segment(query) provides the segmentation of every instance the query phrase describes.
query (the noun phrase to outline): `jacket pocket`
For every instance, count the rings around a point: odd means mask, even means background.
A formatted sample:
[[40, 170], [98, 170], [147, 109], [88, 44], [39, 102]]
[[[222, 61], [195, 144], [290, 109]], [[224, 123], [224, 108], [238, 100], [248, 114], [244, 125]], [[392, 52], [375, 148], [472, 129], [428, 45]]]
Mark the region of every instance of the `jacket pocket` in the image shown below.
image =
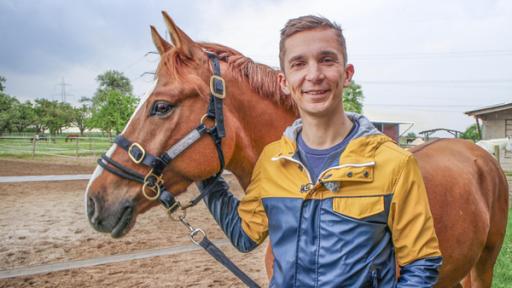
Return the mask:
[[371, 197], [343, 197], [333, 198], [333, 211], [337, 213], [357, 219], [361, 219], [380, 213], [384, 211], [384, 198], [381, 196], [373, 196]]

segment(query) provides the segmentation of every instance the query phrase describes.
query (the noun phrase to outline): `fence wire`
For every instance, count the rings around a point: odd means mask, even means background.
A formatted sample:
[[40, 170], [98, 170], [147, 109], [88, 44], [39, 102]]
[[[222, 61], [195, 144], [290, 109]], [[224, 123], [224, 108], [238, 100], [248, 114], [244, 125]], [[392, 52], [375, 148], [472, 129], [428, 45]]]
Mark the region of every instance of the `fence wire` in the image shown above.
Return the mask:
[[69, 158], [75, 157], [96, 156], [106, 151], [112, 144], [111, 139], [106, 137], [44, 137], [37, 139], [26, 136], [0, 136], [0, 156], [10, 156], [33, 157], [41, 155], [48, 156], [53, 156]]

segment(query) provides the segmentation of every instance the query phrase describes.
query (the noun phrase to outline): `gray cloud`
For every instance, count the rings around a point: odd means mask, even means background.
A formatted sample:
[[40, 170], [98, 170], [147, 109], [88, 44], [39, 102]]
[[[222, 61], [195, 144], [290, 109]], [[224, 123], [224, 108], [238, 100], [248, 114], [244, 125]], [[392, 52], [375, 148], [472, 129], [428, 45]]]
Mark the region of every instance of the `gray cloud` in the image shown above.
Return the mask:
[[[143, 57], [146, 52], [153, 50], [148, 25], [153, 24], [164, 34], [165, 28], [159, 11], [167, 9], [178, 25], [194, 39], [221, 43], [236, 49], [257, 61], [274, 66], [278, 65], [277, 53], [280, 27], [290, 18], [306, 14], [320, 14], [339, 22], [344, 28], [348, 43], [349, 60], [356, 65], [356, 81], [362, 82], [367, 104], [365, 111], [373, 118], [416, 122], [418, 130], [442, 126], [461, 129], [473, 122], [462, 113], [468, 106], [476, 107], [512, 100], [511, 83], [481, 83], [487, 79], [512, 79], [512, 53], [478, 53], [471, 55], [461, 55], [465, 51], [512, 51], [512, 2], [504, 0], [409, 1], [405, 0], [329, 1], [290, 0], [274, 1], [156, 1], [125, 1], [3, 0], [0, 4], [0, 74], [7, 77], [7, 91], [23, 100], [41, 97], [58, 97], [59, 89], [56, 85], [63, 78], [72, 85], [69, 89], [75, 102], [81, 96], [92, 96], [96, 88], [95, 76], [109, 69], [122, 70], [132, 81], [137, 95], [142, 95], [149, 85], [149, 79], [139, 77], [142, 72], [154, 70], [158, 59]], [[432, 84], [427, 81], [468, 80], [455, 85]], [[391, 106], [398, 103], [405, 106]], [[450, 109], [440, 109], [444, 105]]]

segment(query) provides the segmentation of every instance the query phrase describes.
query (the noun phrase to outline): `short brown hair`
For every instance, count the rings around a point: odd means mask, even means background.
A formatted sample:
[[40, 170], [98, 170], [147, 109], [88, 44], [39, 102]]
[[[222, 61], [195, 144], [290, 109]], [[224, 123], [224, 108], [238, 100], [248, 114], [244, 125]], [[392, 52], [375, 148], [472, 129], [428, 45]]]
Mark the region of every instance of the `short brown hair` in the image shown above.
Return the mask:
[[300, 32], [321, 28], [333, 29], [337, 35], [342, 51], [344, 66], [347, 62], [347, 56], [345, 39], [343, 35], [341, 27], [337, 23], [333, 22], [322, 16], [307, 15], [296, 18], [288, 20], [285, 26], [281, 31], [279, 50], [280, 69], [284, 72], [284, 59], [285, 49], [284, 44], [287, 39], [293, 35]]

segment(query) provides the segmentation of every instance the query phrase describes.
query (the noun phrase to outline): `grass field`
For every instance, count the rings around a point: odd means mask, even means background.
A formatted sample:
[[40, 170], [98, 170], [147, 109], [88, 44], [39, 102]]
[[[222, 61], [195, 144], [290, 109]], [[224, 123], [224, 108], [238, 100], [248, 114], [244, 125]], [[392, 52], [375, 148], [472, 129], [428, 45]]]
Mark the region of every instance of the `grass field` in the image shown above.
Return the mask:
[[35, 156], [52, 156], [75, 157], [91, 155], [99, 155], [104, 152], [112, 145], [109, 138], [103, 137], [82, 137], [66, 141], [65, 137], [58, 137], [53, 140], [43, 141], [35, 141], [35, 147], [30, 137], [0, 137], [0, 156], [32, 157], [33, 151]]
[[493, 283], [492, 287], [497, 288], [508, 288], [512, 287], [512, 208], [509, 211], [508, 219], [507, 232], [503, 246], [501, 252], [494, 269], [494, 276]]

